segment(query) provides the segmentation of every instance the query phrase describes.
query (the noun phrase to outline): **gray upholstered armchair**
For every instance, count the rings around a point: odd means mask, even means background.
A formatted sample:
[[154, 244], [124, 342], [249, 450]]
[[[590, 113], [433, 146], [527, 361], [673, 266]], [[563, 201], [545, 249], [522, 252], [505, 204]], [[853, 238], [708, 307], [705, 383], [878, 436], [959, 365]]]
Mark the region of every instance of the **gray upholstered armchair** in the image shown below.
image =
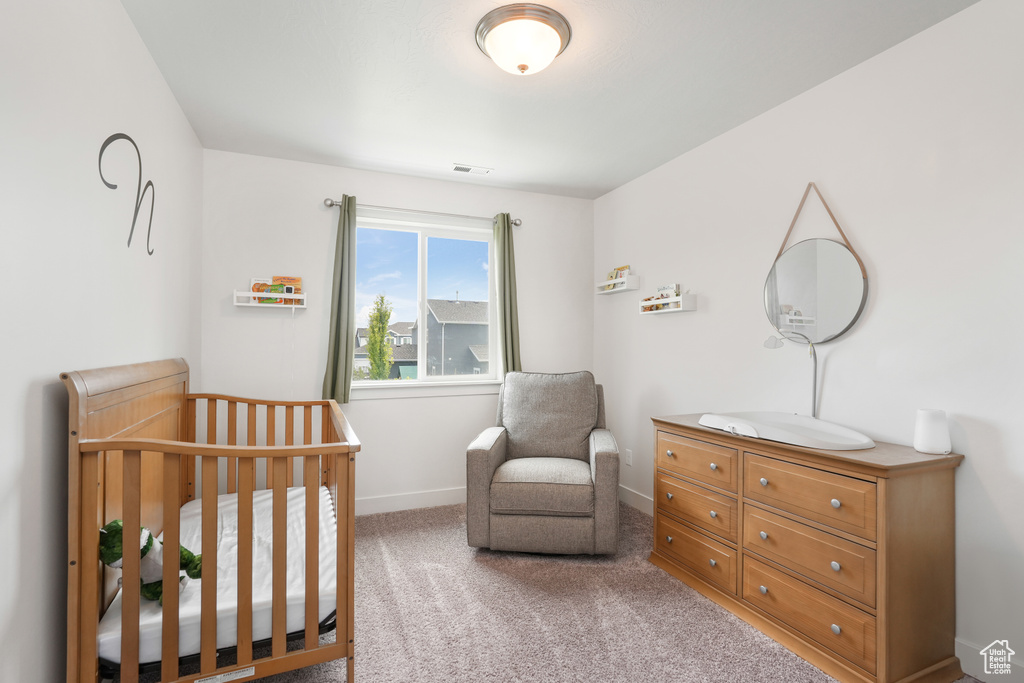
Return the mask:
[[613, 554], [617, 551], [619, 458], [617, 444], [605, 424], [603, 391], [590, 372], [555, 374], [509, 372], [499, 393], [496, 426], [487, 429], [470, 444], [467, 454], [467, 538], [469, 546], [524, 552], [575, 554]]

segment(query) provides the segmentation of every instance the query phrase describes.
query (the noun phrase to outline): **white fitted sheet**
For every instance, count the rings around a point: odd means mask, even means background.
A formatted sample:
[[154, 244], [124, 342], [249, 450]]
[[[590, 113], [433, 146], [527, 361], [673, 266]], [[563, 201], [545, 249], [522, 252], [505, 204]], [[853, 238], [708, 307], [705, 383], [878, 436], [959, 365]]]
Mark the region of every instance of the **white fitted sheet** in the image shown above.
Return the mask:
[[[236, 494], [218, 495], [217, 590], [217, 648], [232, 647], [237, 643], [237, 555], [238, 535], [237, 518], [238, 504]], [[272, 490], [262, 490], [253, 493], [253, 642], [272, 636]], [[287, 489], [287, 608], [286, 631], [290, 633], [304, 630], [305, 613], [305, 490], [302, 486]], [[337, 526], [333, 505], [328, 489], [321, 486], [319, 492], [319, 622], [325, 620], [336, 607]], [[179, 620], [179, 656], [198, 654], [200, 650], [201, 580], [190, 580], [180, 595]], [[160, 603], [142, 599], [140, 610], [140, 663], [155, 662], [161, 660], [162, 616]], [[98, 653], [100, 658], [118, 664], [121, 658], [121, 594], [120, 590], [102, 618], [98, 628]], [[181, 544], [198, 554], [201, 550], [201, 500], [193, 500], [181, 507]], [[172, 561], [177, 556], [168, 550], [164, 557]]]

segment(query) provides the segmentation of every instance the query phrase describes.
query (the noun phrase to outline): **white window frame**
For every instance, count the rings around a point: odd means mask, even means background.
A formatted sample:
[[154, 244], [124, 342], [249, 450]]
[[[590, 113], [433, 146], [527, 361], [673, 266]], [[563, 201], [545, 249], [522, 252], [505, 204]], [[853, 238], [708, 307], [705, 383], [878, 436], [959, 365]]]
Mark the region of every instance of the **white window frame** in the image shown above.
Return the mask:
[[[365, 400], [427, 396], [490, 394], [496, 393], [503, 373], [499, 343], [495, 251], [492, 219], [357, 205], [356, 227], [418, 233], [417, 270], [417, 321], [421, 321], [412, 342], [417, 344], [417, 380], [360, 380], [352, 382], [352, 400]], [[488, 246], [488, 338], [489, 353], [489, 373], [441, 376], [428, 376], [426, 359], [427, 323], [427, 240], [432, 237], [486, 242]]]

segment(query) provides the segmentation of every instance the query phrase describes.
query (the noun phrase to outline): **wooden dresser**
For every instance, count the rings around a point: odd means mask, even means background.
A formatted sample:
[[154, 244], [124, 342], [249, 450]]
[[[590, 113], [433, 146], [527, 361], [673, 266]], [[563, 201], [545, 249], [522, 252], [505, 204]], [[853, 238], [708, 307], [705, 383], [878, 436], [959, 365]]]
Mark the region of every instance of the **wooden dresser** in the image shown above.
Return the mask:
[[653, 418], [656, 443], [654, 549], [649, 560], [841, 681], [954, 681], [963, 675], [954, 653], [955, 611], [954, 472], [964, 456], [921, 454], [908, 447], [879, 442], [873, 450], [826, 451], [737, 436], [699, 426], [697, 414]]

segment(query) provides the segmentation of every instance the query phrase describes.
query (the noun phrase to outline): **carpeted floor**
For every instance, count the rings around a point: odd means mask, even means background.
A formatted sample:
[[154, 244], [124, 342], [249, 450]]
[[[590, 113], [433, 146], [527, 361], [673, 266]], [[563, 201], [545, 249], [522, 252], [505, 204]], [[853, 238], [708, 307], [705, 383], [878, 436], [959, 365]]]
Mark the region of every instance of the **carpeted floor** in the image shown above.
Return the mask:
[[[621, 506], [621, 549], [615, 557], [549, 556], [494, 552], [469, 548], [465, 540], [465, 507], [460, 505], [362, 516], [356, 519], [356, 679], [357, 683], [434, 682], [675, 682], [825, 682], [833, 679], [646, 561], [651, 548], [652, 518], [630, 507]], [[345, 666], [342, 660], [264, 679], [269, 683], [332, 683], [345, 680]]]

